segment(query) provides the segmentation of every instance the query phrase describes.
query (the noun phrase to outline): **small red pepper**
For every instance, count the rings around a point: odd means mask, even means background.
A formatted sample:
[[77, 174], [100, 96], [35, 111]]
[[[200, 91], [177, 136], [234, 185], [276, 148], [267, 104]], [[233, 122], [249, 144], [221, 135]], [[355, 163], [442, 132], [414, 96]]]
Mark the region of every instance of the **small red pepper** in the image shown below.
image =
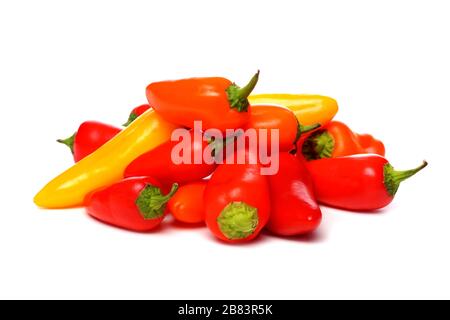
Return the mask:
[[197, 139], [193, 130], [189, 131], [190, 139], [190, 164], [187, 163], [175, 164], [172, 158], [172, 152], [179, 141], [169, 141], [150, 151], [142, 155], [129, 164], [124, 173], [124, 177], [149, 176], [154, 177], [165, 185], [170, 185], [176, 182], [182, 184], [199, 180], [210, 175], [216, 168], [216, 163], [206, 163], [202, 157], [200, 164], [194, 164], [195, 154], [203, 154], [208, 148], [212, 153], [214, 149], [214, 145], [202, 140]]
[[180, 187], [175, 195], [170, 199], [168, 203], [168, 207], [170, 212], [176, 220], [185, 223], [196, 224], [204, 222], [204, 192], [208, 181], [200, 181], [198, 182], [191, 183]]
[[309, 173], [305, 166], [296, 156], [285, 152], [279, 153], [279, 170], [277, 174], [268, 176], [271, 198], [271, 215], [266, 229], [277, 235], [286, 236], [300, 235], [312, 232], [319, 227], [322, 219], [322, 214], [314, 194], [314, 187]]
[[307, 138], [303, 144], [302, 152], [307, 160], [312, 160], [326, 158], [333, 158], [359, 154], [367, 154], [372, 153], [384, 156], [385, 154], [385, 148], [382, 142], [375, 139], [370, 135], [366, 134], [360, 135], [353, 132], [348, 126], [341, 122], [336, 121], [332, 121], [322, 130], [316, 132]]
[[371, 154], [377, 154], [383, 156], [385, 156], [385, 148], [384, 144], [380, 141], [374, 138], [372, 135], [368, 134], [355, 134], [360, 145], [363, 149], [364, 153]]
[[218, 77], [204, 78], [195, 78], [172, 81], [167, 81], [151, 83], [147, 88], [146, 92], [148, 101], [153, 107], [165, 120], [184, 127], [193, 128], [195, 121], [202, 121], [202, 125], [204, 129], [220, 129], [223, 133], [227, 129], [232, 129], [243, 128], [249, 118], [249, 104], [248, 97], [258, 81], [259, 71], [245, 87], [241, 88], [227, 79]]
[[126, 127], [128, 126], [141, 115], [145, 112], [151, 108], [151, 106], [147, 104], [143, 104], [133, 109], [130, 114], [128, 120], [123, 126]]
[[385, 158], [378, 155], [358, 155], [329, 159], [324, 159], [307, 162], [307, 166], [312, 176], [315, 187], [317, 199], [324, 204], [343, 209], [368, 211], [382, 208], [391, 203], [398, 189], [401, 182], [414, 175], [428, 165], [425, 162], [416, 169], [404, 171], [396, 171], [392, 166]]
[[212, 176], [206, 187], [205, 194], [205, 220], [207, 225], [210, 230], [217, 238], [230, 243], [247, 242], [257, 237], [260, 232], [268, 222], [270, 211], [270, 198], [269, 187], [267, 177], [260, 174], [261, 166], [256, 164], [224, 164], [219, 166]]
[[140, 232], [149, 231], [157, 227], [162, 221], [167, 211], [167, 203], [172, 196], [177, 192], [178, 185], [174, 184], [171, 191], [166, 195], [162, 194], [161, 184], [151, 177], [140, 177], [127, 179], [95, 192], [87, 196], [86, 201], [86, 205], [88, 214], [101, 221], [121, 228]]
[[[258, 105], [256, 106], [252, 106], [250, 119], [247, 124], [246, 129], [252, 128], [258, 131], [261, 129], [271, 130], [275, 129], [279, 130], [279, 151], [288, 151], [295, 150], [297, 142], [302, 134], [318, 128], [321, 124], [317, 124], [309, 126], [302, 126], [293, 112], [287, 108], [271, 105]], [[271, 147], [271, 134], [268, 135], [267, 145]]]
[[70, 137], [66, 139], [60, 139], [56, 141], [66, 145], [71, 149], [75, 162], [78, 162], [95, 151], [119, 133], [122, 130], [110, 125], [94, 121], [86, 121], [81, 124], [76, 132]]

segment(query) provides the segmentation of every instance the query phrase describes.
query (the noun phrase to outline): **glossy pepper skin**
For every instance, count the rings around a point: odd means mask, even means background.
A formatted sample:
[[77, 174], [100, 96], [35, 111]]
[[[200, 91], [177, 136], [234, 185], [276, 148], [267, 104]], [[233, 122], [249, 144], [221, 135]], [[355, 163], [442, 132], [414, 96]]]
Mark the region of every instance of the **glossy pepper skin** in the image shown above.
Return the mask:
[[177, 221], [190, 224], [198, 224], [204, 222], [204, 192], [208, 181], [198, 181], [181, 186], [173, 197], [169, 200], [168, 205], [169, 211]]
[[201, 139], [195, 139], [195, 133], [192, 129], [189, 133], [190, 137], [190, 163], [185, 163], [177, 164], [172, 161], [172, 152], [179, 143], [179, 141], [169, 141], [138, 157], [128, 165], [124, 173], [124, 177], [143, 176], [153, 176], [165, 185], [170, 185], [175, 182], [182, 184], [199, 180], [210, 175], [216, 168], [216, 163], [206, 163], [203, 158], [199, 164], [194, 164], [195, 154], [198, 153], [203, 154], [208, 149], [212, 152], [213, 148], [208, 142]]
[[86, 121], [81, 124], [76, 132], [70, 138], [57, 140], [59, 142], [66, 145], [71, 149], [75, 162], [78, 162], [95, 151], [118, 134], [122, 130], [110, 125], [95, 121]]
[[277, 93], [275, 94], [259, 94], [250, 96], [249, 100], [253, 107], [255, 105], [265, 105], [270, 104], [283, 106], [289, 108], [294, 113], [301, 124], [305, 126], [314, 125], [318, 123], [324, 126], [332, 120], [338, 111], [338, 103], [332, 98], [318, 95], [292, 94]]
[[202, 121], [202, 125], [204, 129], [217, 129], [223, 132], [227, 129], [233, 129], [242, 128], [248, 120], [250, 112], [247, 98], [255, 86], [258, 80], [259, 71], [244, 88], [240, 88], [236, 85], [227, 79], [218, 77], [206, 78], [195, 78], [172, 81], [168, 81], [151, 83], [147, 88], [146, 92], [148, 101], [161, 116], [168, 121], [184, 127], [190, 128], [194, 128], [194, 121]]
[[384, 143], [374, 138], [372, 135], [368, 134], [355, 134], [360, 145], [366, 153], [377, 154], [383, 156], [385, 156], [385, 148]]
[[316, 132], [309, 136], [303, 143], [302, 152], [307, 160], [312, 160], [326, 158], [333, 158], [359, 154], [367, 154], [371, 153], [383, 156], [385, 155], [385, 148], [383, 143], [377, 140], [370, 135], [366, 134], [360, 135], [353, 132], [348, 126], [341, 122], [337, 121], [332, 121], [322, 130]]
[[58, 176], [50, 182], [35, 196], [34, 200], [35, 204], [41, 207], [50, 209], [75, 207], [83, 205], [86, 195], [100, 188], [122, 180], [124, 171], [130, 162], [146, 152], [153, 149], [169, 140], [173, 130], [178, 127], [164, 120], [151, 109], [137, 119], [128, 127], [123, 130], [116, 136], [93, 153], [76, 164]]
[[396, 171], [383, 156], [375, 155], [357, 155], [353, 156], [335, 158], [323, 159], [312, 161], [306, 163], [308, 169], [311, 174], [314, 184], [318, 201], [324, 204], [343, 209], [358, 211], [369, 211], [379, 209], [388, 205], [392, 202], [401, 182], [415, 174], [427, 166], [426, 161], [416, 169], [404, 171]]
[[279, 172], [275, 175], [268, 176], [271, 198], [271, 214], [267, 228], [271, 233], [281, 236], [290, 236], [307, 234], [312, 232], [318, 228], [322, 220], [322, 214], [315, 197], [313, 184], [309, 173], [305, 166], [296, 156], [282, 151], [279, 156]]
[[122, 228], [133, 231], [142, 232], [149, 231], [160, 225], [167, 211], [167, 203], [172, 196], [176, 193], [178, 186], [175, 184], [167, 195], [163, 195], [161, 188], [161, 184], [151, 177], [141, 177], [137, 178], [132, 178], [121, 181], [110, 186], [97, 191], [87, 196], [86, 201], [86, 208], [89, 215], [103, 222]]
[[[302, 134], [320, 127], [320, 124], [316, 124], [311, 126], [301, 126], [294, 113], [288, 109], [280, 106], [268, 105], [258, 105], [252, 107], [251, 115], [246, 127], [246, 129], [252, 128], [257, 130], [264, 129], [271, 130], [275, 129], [279, 130], [279, 151], [290, 151], [295, 149], [297, 142]], [[270, 136], [271, 137], [269, 133], [268, 138], [268, 146], [271, 146]]]
[[244, 164], [224, 164], [219, 166], [212, 176], [206, 187], [205, 194], [205, 220], [208, 227], [213, 234], [218, 238], [229, 243], [237, 243], [249, 241], [257, 237], [260, 232], [268, 222], [270, 213], [270, 198], [269, 187], [267, 177], [260, 174], [260, 165]]
[[141, 115], [151, 108], [151, 106], [147, 104], [144, 104], [137, 107], [132, 110], [127, 121], [123, 126], [126, 127], [128, 126]]

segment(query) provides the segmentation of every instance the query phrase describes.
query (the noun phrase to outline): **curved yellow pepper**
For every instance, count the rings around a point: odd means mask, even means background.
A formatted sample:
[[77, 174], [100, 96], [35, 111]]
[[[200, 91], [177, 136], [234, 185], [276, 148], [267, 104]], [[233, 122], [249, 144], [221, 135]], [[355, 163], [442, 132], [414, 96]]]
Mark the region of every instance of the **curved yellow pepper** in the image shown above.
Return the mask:
[[305, 126], [312, 125], [319, 123], [323, 126], [332, 120], [338, 111], [338, 104], [333, 98], [317, 95], [295, 94], [258, 94], [256, 95], [252, 95], [248, 98], [251, 104], [271, 104], [280, 105], [289, 108], [297, 117], [300, 123]]
[[164, 143], [170, 139], [172, 132], [177, 127], [165, 121], [158, 116], [153, 110], [149, 110], [138, 118], [128, 127], [92, 154], [82, 160], [57, 177], [49, 183], [35, 196], [34, 201], [40, 207], [52, 209], [74, 207], [83, 205], [86, 195], [99, 188], [115, 183], [123, 178], [123, 172], [130, 163], [139, 156], [152, 149]]

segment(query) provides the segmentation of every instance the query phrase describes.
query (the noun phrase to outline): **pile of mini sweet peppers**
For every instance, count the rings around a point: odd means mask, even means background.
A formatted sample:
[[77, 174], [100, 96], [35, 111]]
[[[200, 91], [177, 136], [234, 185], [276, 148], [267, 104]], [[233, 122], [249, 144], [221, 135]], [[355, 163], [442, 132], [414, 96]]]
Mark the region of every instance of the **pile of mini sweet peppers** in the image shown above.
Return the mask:
[[[145, 232], [157, 228], [168, 214], [181, 223], [192, 224], [205, 224], [216, 237], [227, 242], [237, 243], [253, 240], [264, 229], [277, 236], [293, 236], [311, 233], [318, 228], [322, 220], [321, 204], [353, 211], [371, 211], [385, 207], [393, 200], [400, 183], [427, 166], [426, 162], [414, 170], [396, 171], [386, 159], [384, 144], [370, 135], [354, 133], [344, 122], [332, 121], [338, 110], [336, 100], [325, 96], [292, 94], [268, 94], [250, 95], [259, 79], [259, 71], [245, 87], [239, 87], [224, 77], [197, 78], [151, 83], [145, 91], [149, 103], [133, 109], [123, 129], [93, 121], [84, 122], [70, 138], [58, 141], [70, 147], [76, 164], [46, 185], [33, 199], [37, 205], [44, 208], [64, 208], [85, 206], [89, 215], [107, 224], [134, 231]], [[171, 141], [171, 133], [178, 128], [193, 128], [194, 121], [202, 121], [204, 130], [214, 128], [223, 132], [227, 129], [279, 129], [279, 169], [276, 175], [261, 175], [262, 163], [218, 164], [204, 161], [194, 164], [174, 164], [170, 155], [177, 142]], [[201, 144], [192, 139], [191, 156], [197, 151], [217, 152], [228, 141], [205, 141]], [[241, 153], [247, 159], [252, 156], [251, 151], [245, 147], [236, 151], [235, 155]], [[195, 135], [194, 129], [189, 134]]]

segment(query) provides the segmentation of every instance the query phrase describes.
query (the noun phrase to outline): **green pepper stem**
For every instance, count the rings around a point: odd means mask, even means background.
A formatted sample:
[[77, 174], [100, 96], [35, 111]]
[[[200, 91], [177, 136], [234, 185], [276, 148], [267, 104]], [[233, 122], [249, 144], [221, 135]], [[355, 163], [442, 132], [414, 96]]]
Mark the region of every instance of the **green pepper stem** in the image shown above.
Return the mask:
[[248, 98], [251, 93], [254, 89], [259, 79], [260, 70], [257, 71], [257, 72], [251, 79], [247, 85], [237, 90], [237, 94], [238, 98], [243, 99], [244, 99]]
[[240, 134], [233, 134], [235, 135], [228, 136], [228, 137], [224, 139], [212, 140], [209, 141], [209, 145], [211, 148], [212, 156], [217, 156], [221, 150], [222, 152], [224, 148], [224, 147], [229, 144], [233, 142], [239, 135]]
[[241, 88], [234, 83], [229, 86], [226, 90], [227, 97], [230, 105], [230, 109], [235, 109], [239, 112], [247, 112], [249, 105], [248, 97], [251, 93], [255, 87], [258, 81], [260, 71], [258, 71], [252, 78], [246, 86]]
[[178, 190], [179, 189], [179, 185], [178, 183], [174, 183], [171, 188], [171, 189], [167, 195], [163, 196], [162, 200], [163, 199], [167, 201], [171, 199]]
[[179, 187], [178, 183], [174, 183], [170, 191], [167, 195], [162, 195], [160, 188], [151, 185], [147, 185], [141, 192], [139, 196], [136, 201], [136, 204], [142, 216], [145, 220], [149, 220], [159, 218], [163, 216], [166, 208], [167, 203], [171, 198], [177, 191]]
[[259, 221], [258, 209], [249, 205], [244, 202], [231, 202], [221, 212], [217, 219], [217, 223], [221, 231], [228, 240], [237, 240], [244, 239], [252, 235], [257, 228]]
[[315, 123], [317, 124], [309, 125], [305, 125], [299, 124], [299, 126], [301, 134], [304, 134], [312, 131], [317, 129], [321, 127], [321, 124], [319, 123]]
[[384, 181], [386, 188], [388, 192], [392, 197], [396, 194], [401, 183], [402, 182], [418, 173], [428, 165], [427, 161], [423, 161], [421, 165], [414, 169], [402, 171], [398, 171], [393, 168], [389, 163], [385, 165], [384, 170]]
[[77, 133], [76, 131], [73, 135], [65, 139], [58, 139], [57, 142], [65, 145], [69, 147], [73, 155], [74, 153], [74, 146], [75, 138]]
[[325, 130], [313, 133], [310, 137], [308, 137], [303, 145], [302, 150], [303, 154], [307, 160], [314, 160], [326, 158], [331, 158], [335, 147], [335, 142], [333, 137]]
[[136, 113], [132, 112], [133, 113], [130, 113], [129, 117], [126, 123], [125, 123], [121, 126], [127, 127], [135, 120], [139, 117], [138, 116]]

